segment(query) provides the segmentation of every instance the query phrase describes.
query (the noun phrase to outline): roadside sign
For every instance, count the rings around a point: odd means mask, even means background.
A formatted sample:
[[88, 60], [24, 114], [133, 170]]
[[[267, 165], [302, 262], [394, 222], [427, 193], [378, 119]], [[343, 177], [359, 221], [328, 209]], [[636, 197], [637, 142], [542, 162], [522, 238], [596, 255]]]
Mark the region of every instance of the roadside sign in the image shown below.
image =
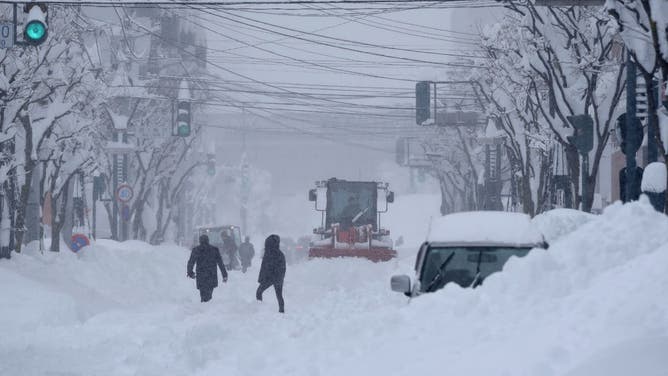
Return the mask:
[[134, 193], [131, 187], [127, 184], [123, 184], [119, 186], [118, 187], [116, 191], [116, 198], [118, 201], [122, 203], [126, 203], [132, 200]]
[[82, 248], [91, 244], [89, 240], [88, 237], [83, 234], [73, 234], [71, 238], [71, 249], [73, 252], [77, 252]]
[[124, 204], [125, 205], [122, 205], [120, 213], [121, 215], [121, 219], [125, 222], [129, 222], [131, 218], [130, 212], [130, 208], [128, 205]]
[[0, 22], [0, 48], [5, 49], [12, 48], [14, 45], [14, 24], [11, 22]]

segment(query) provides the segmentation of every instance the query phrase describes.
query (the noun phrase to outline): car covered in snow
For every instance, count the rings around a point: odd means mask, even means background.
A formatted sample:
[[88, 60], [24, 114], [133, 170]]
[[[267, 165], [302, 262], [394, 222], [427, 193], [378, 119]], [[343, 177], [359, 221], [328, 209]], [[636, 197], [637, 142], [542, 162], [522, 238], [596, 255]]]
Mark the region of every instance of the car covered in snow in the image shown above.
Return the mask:
[[478, 211], [449, 214], [434, 220], [426, 240], [419, 249], [415, 264], [415, 278], [404, 275], [393, 276], [391, 280], [392, 290], [403, 293], [410, 297], [439, 290], [449, 283], [455, 283], [460, 286], [474, 288], [482, 284], [489, 275], [501, 271], [508, 260], [512, 257], [524, 257], [533, 249], [548, 249], [543, 236], [532, 223], [531, 219], [527, 214], [496, 211]]

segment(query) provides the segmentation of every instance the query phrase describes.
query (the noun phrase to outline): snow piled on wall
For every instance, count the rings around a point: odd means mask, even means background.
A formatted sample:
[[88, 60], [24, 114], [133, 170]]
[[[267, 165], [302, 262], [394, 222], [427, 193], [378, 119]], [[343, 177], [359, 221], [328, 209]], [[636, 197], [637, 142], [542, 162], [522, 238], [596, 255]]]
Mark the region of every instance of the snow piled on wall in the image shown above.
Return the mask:
[[[472, 290], [449, 286], [438, 292], [410, 300], [389, 290], [389, 276], [412, 271], [413, 257], [377, 264], [362, 260], [318, 260], [302, 263], [288, 269], [285, 288], [287, 314], [279, 316], [272, 291], [267, 291], [263, 304], [254, 301], [257, 265], [247, 274], [232, 272], [228, 283], [215, 290], [212, 303], [201, 305], [192, 281], [184, 277], [188, 251], [174, 246], [153, 247], [139, 242], [118, 243], [101, 241], [77, 254], [22, 254], [0, 263], [0, 333], [0, 374], [33, 375], [56, 374], [83, 375], [424, 375], [428, 374], [613, 376], [622, 374], [663, 375], [668, 367], [668, 308], [664, 302], [668, 285], [668, 220], [644, 201], [608, 207], [602, 215], [568, 220], [573, 212], [544, 217], [543, 223], [568, 227], [571, 231], [553, 231], [551, 249], [534, 251], [524, 258], [511, 259], [503, 271], [488, 278], [480, 289]], [[405, 223], [414, 218], [406, 211]]]

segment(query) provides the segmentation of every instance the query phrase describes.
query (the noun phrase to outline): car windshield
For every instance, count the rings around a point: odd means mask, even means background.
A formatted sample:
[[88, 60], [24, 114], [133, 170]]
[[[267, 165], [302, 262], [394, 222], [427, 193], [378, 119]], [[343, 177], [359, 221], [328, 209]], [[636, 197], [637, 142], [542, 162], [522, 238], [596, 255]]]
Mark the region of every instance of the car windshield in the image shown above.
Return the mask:
[[522, 257], [528, 254], [531, 248], [499, 247], [435, 247], [428, 250], [420, 279], [423, 291], [434, 291], [443, 287], [448, 283], [453, 282], [462, 287], [476, 286], [482, 283], [487, 276], [502, 270], [506, 262], [513, 256]]

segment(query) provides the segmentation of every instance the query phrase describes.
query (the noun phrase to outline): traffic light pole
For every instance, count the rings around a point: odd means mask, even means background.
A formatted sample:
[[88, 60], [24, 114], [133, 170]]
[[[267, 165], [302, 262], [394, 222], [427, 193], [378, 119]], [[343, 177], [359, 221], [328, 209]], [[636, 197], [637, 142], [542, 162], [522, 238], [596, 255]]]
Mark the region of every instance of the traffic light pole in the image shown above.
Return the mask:
[[656, 133], [659, 128], [657, 111], [660, 109], [659, 87], [659, 82], [651, 76], [645, 78], [647, 85], [648, 116], [647, 119], [647, 145], [648, 149], [647, 153], [646, 166], [650, 163], [658, 161], [658, 150], [657, 139], [659, 139]]
[[628, 202], [631, 198], [636, 196], [635, 187], [638, 185], [636, 181], [636, 151], [632, 149], [636, 142], [636, 132], [634, 128], [637, 124], [635, 120], [636, 116], [636, 66], [632, 59], [630, 52], [627, 52], [627, 67], [626, 98], [626, 106], [627, 108], [625, 122], [626, 120], [626, 153], [626, 167], [625, 171], [626, 175], [626, 182], [625, 193], [626, 197], [622, 198], [624, 202]]
[[582, 194], [581, 199], [582, 210], [586, 210], [591, 211], [591, 206], [589, 205], [587, 192], [588, 190], [588, 185], [589, 163], [589, 153], [581, 153], [582, 160], [581, 171], [581, 190]]

